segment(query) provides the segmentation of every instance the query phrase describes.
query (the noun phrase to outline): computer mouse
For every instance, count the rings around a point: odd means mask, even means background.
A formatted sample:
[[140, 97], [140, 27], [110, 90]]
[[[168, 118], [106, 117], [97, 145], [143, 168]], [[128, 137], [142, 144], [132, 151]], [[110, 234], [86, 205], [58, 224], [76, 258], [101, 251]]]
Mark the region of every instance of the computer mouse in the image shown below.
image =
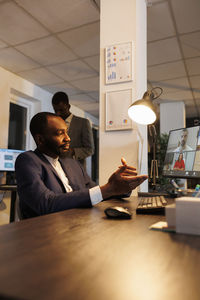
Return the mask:
[[132, 215], [128, 210], [127, 208], [116, 206], [112, 206], [114, 207], [109, 207], [104, 210], [104, 211], [108, 218], [112, 218], [125, 219], [129, 219], [133, 216]]

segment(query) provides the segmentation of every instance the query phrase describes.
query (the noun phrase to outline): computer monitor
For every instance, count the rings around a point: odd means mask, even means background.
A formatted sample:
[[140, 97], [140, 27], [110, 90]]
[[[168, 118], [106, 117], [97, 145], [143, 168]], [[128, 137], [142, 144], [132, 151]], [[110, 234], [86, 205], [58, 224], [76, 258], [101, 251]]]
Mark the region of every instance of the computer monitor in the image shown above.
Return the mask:
[[169, 131], [169, 135], [167, 149], [165, 159], [163, 171], [163, 176], [177, 178], [200, 178], [200, 126], [193, 126], [195, 127], [183, 128]]
[[8, 149], [4, 149], [0, 148], [0, 172], [5, 172], [3, 171], [10, 172], [14, 172], [15, 170], [15, 161], [17, 157], [20, 153], [25, 152], [22, 150]]

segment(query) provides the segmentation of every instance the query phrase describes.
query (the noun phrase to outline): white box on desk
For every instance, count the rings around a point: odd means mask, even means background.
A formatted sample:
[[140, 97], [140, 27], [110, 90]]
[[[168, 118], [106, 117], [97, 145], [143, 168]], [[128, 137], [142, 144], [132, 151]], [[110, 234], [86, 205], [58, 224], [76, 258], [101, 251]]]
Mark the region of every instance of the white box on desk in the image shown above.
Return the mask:
[[194, 197], [182, 197], [176, 199], [176, 232], [179, 233], [191, 234], [200, 235], [200, 198]]

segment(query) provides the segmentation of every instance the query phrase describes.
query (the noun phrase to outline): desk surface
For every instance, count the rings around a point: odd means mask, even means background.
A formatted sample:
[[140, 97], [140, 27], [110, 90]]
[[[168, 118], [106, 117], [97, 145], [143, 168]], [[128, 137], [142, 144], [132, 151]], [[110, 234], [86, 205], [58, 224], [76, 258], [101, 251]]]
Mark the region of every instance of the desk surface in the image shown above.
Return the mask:
[[[200, 237], [196, 236], [174, 234], [148, 230], [149, 226], [159, 220], [163, 220], [164, 216], [153, 216], [135, 215], [135, 201], [129, 201], [109, 200], [101, 203], [91, 209], [75, 209], [6, 225], [0, 227], [0, 297], [11, 297], [18, 299], [53, 299], [98, 300], [102, 299], [117, 300], [160, 300], [170, 299], [183, 300], [190, 299], [195, 300], [200, 298]], [[106, 207], [118, 204], [127, 207], [133, 212], [133, 218], [129, 220], [111, 220], [106, 218], [103, 211]]]

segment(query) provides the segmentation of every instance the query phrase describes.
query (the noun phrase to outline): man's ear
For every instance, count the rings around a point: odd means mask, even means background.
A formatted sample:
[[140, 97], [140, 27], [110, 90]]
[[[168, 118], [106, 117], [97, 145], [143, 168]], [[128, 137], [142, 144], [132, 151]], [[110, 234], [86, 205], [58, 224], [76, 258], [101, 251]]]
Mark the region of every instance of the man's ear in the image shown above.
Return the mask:
[[35, 137], [35, 141], [37, 146], [41, 146], [42, 145], [44, 141], [44, 137], [40, 134], [36, 134]]

